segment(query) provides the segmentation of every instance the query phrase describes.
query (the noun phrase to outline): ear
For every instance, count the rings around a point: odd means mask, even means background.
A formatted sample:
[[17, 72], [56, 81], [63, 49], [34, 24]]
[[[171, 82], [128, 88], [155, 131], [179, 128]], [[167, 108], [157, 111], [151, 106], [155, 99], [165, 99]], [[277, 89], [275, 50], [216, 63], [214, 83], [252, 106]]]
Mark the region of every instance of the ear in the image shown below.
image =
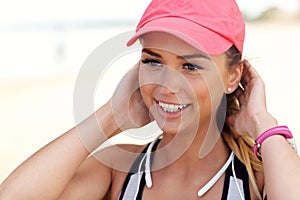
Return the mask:
[[240, 82], [242, 76], [243, 70], [243, 62], [240, 62], [238, 65], [231, 67], [228, 68], [228, 76], [225, 91], [226, 95], [227, 94], [233, 93], [237, 88]]

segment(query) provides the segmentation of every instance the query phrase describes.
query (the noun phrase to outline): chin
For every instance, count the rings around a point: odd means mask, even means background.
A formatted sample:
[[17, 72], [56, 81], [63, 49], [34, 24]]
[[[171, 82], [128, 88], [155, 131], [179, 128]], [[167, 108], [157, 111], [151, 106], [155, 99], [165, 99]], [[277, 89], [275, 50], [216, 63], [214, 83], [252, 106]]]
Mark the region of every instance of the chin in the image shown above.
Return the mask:
[[196, 126], [193, 124], [187, 124], [181, 123], [181, 124], [177, 122], [170, 122], [166, 121], [165, 123], [161, 123], [157, 122], [157, 123], [160, 128], [164, 133], [165, 134], [175, 135], [178, 134], [189, 134], [196, 133], [198, 129], [198, 126]]

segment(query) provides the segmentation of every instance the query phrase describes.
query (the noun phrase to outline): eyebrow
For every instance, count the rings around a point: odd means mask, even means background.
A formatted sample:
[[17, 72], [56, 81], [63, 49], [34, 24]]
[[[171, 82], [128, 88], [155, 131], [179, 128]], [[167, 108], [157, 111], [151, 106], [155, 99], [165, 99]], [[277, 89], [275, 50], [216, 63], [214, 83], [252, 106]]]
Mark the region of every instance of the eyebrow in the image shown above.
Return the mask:
[[161, 55], [157, 53], [152, 51], [149, 49], [144, 48], [143, 50], [142, 48], [142, 52], [146, 53], [153, 56], [160, 58], [162, 58], [162, 56]]
[[[205, 58], [211, 60], [211, 58], [207, 55], [200, 53], [196, 53], [198, 54], [185, 55], [177, 56], [177, 58], [187, 60], [185, 59], [201, 58]], [[149, 49], [145, 48], [141, 50], [143, 51], [142, 52], [146, 53], [153, 56], [160, 58], [161, 58], [163, 57], [159, 54]]]

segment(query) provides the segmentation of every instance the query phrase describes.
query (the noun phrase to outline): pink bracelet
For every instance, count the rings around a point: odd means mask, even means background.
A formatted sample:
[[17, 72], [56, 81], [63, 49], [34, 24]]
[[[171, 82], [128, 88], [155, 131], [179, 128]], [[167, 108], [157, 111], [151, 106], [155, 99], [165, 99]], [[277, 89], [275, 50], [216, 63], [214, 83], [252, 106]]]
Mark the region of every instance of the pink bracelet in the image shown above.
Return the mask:
[[278, 126], [273, 128], [272, 128], [266, 131], [259, 136], [255, 141], [254, 149], [254, 153], [260, 161], [261, 159], [260, 152], [259, 150], [262, 144], [265, 140], [271, 136], [276, 135], [281, 135], [285, 137], [287, 139], [293, 138], [293, 136], [291, 132], [287, 126]]

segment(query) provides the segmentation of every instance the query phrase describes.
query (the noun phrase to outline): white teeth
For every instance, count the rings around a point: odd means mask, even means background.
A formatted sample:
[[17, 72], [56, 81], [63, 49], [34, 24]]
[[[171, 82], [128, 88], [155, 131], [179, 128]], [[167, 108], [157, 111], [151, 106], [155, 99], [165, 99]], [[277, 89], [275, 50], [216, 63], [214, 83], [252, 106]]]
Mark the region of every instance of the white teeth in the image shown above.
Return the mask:
[[181, 110], [186, 107], [188, 106], [186, 104], [184, 105], [167, 104], [166, 103], [158, 102], [160, 107], [166, 112], [171, 112], [171, 113], [180, 111]]

